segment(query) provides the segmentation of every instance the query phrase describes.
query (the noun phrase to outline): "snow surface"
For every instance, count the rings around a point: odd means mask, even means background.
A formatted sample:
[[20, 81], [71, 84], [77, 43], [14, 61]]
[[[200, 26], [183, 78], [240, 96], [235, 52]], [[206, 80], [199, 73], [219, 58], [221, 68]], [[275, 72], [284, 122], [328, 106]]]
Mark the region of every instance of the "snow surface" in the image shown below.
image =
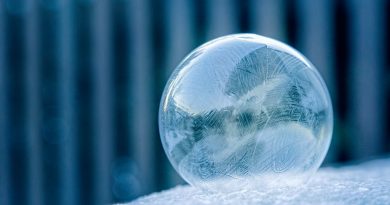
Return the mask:
[[191, 205], [195, 204], [199, 205], [208, 204], [390, 204], [390, 158], [385, 159], [379, 159], [367, 162], [357, 165], [353, 165], [336, 168], [321, 168], [307, 185], [298, 188], [294, 190], [288, 189], [282, 189], [268, 190], [264, 192], [246, 191], [237, 192], [229, 194], [212, 194], [204, 192], [188, 185], [179, 186], [159, 193], [154, 193], [150, 195], [141, 197], [127, 204], [130, 205], [155, 205], [170, 204]]

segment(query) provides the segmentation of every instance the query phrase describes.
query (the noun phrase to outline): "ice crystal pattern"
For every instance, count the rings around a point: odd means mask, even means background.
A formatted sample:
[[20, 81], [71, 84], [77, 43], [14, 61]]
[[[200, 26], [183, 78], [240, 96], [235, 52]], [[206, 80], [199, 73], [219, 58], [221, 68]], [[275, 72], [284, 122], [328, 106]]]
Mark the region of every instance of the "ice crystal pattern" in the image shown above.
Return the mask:
[[330, 143], [333, 126], [333, 114], [329, 95], [326, 87], [316, 68], [301, 54], [292, 48], [276, 40], [253, 34], [236, 34], [222, 37], [209, 42], [196, 49], [185, 58], [174, 71], [169, 80], [162, 96], [159, 113], [159, 124], [161, 140], [165, 151], [171, 163], [181, 176], [191, 185], [214, 192], [250, 189], [262, 190], [272, 186], [295, 186], [307, 180], [318, 168], [324, 159]]

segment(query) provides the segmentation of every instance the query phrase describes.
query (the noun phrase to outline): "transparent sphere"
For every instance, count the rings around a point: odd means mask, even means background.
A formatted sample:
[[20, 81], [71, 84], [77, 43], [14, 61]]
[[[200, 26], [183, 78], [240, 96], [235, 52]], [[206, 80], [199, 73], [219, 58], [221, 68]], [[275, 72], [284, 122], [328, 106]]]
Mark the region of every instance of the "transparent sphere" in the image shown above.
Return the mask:
[[272, 39], [252, 34], [237, 34], [222, 37], [211, 41], [199, 47], [190, 53], [173, 72], [165, 88], [161, 101], [159, 113], [159, 125], [161, 140], [165, 151], [170, 161], [179, 174], [191, 185], [214, 192], [248, 190], [262, 190], [277, 186], [294, 187], [308, 180], [321, 164], [327, 152], [330, 143], [333, 127], [333, 113], [330, 98], [325, 84], [315, 67], [300, 53], [287, 45]]

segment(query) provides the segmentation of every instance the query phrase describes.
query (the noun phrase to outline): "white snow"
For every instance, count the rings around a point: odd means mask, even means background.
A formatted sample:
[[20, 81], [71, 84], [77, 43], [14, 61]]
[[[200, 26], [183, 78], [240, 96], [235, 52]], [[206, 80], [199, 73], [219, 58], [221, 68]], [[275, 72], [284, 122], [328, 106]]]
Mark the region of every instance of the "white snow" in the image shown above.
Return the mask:
[[337, 168], [321, 168], [308, 184], [295, 190], [287, 189], [282, 189], [268, 190], [264, 192], [247, 191], [237, 192], [229, 194], [215, 194], [205, 193], [195, 188], [188, 185], [179, 186], [159, 193], [154, 193], [150, 195], [141, 197], [125, 205], [168, 205], [178, 204], [182, 205], [225, 204], [304, 204], [390, 204], [390, 158], [385, 159], [379, 159], [355, 165], [351, 165]]

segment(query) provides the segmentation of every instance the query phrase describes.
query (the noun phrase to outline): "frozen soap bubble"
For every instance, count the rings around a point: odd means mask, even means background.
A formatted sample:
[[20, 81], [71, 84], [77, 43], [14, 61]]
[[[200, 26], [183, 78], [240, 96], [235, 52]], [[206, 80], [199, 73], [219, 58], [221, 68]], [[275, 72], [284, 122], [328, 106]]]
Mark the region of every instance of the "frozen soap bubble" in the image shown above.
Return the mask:
[[333, 127], [333, 113], [330, 98], [326, 86], [315, 67], [300, 53], [287, 45], [272, 39], [252, 34], [237, 34], [222, 37], [209, 42], [196, 49], [187, 56], [174, 71], [169, 80], [162, 96], [159, 113], [159, 125], [161, 138], [164, 149], [171, 163], [181, 176], [191, 185], [214, 192], [227, 192], [247, 190], [263, 190], [273, 187], [295, 187], [308, 179], [318, 168], [324, 159], [330, 143]]

